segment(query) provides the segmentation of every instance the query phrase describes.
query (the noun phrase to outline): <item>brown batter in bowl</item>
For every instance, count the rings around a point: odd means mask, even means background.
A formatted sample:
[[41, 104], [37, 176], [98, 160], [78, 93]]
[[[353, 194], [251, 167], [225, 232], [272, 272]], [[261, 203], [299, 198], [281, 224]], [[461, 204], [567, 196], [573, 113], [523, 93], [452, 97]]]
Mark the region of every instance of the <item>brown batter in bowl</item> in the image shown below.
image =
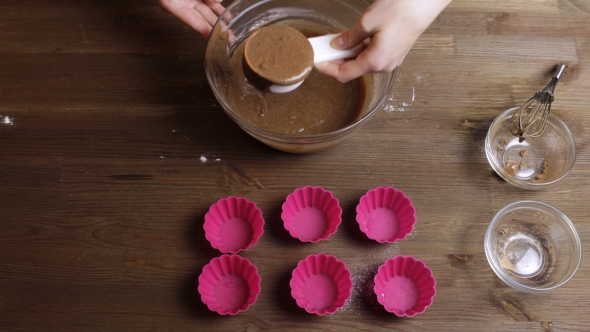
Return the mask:
[[[344, 84], [322, 74], [313, 69], [300, 87], [291, 92], [282, 94], [266, 93], [253, 86], [246, 76], [247, 69], [242, 59], [245, 50], [249, 42], [240, 44], [229, 60], [227, 70], [232, 73], [232, 77], [226, 81], [227, 101], [233, 111], [239, 115], [242, 119], [260, 128], [274, 133], [296, 135], [329, 133], [345, 127], [354, 121], [359, 115], [363, 105], [366, 94], [366, 85], [363, 78], [358, 79]], [[326, 34], [331, 32], [322, 25], [298, 21], [285, 21], [277, 24], [278, 30], [291, 29], [300, 32], [306, 42], [308, 37]], [[225, 33], [217, 37], [222, 39], [219, 45], [224, 45], [229, 35]], [[219, 56], [225, 56], [225, 51], [221, 49], [214, 52], [220, 52]], [[266, 27], [260, 30], [272, 31]], [[290, 61], [285, 57], [284, 61]]]
[[214, 27], [209, 40], [206, 56], [206, 71], [209, 83], [216, 97], [228, 115], [245, 131], [262, 142], [274, 148], [288, 152], [305, 153], [323, 150], [343, 140], [371, 117], [390, 90], [396, 73], [366, 75], [354, 81], [343, 84], [312, 69], [302, 85], [293, 91], [282, 94], [264, 93], [249, 81], [244, 73], [243, 59], [244, 43], [250, 35], [259, 29], [267, 26], [278, 25], [294, 28], [303, 33], [307, 38], [342, 31], [352, 26], [368, 6], [368, 2], [356, 0], [319, 0], [311, 2], [302, 0], [271, 0], [262, 2], [253, 0], [237, 0], [229, 6]]

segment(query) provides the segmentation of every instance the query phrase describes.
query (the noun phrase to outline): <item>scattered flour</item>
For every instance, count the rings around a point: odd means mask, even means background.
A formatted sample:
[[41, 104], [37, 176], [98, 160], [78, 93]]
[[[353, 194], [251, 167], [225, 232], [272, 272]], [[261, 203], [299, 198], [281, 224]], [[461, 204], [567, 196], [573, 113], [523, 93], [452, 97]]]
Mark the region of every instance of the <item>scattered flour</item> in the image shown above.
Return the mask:
[[357, 315], [360, 315], [359, 309], [368, 306], [372, 308], [375, 304], [379, 305], [373, 291], [374, 285], [374, 277], [377, 271], [375, 267], [366, 267], [352, 271], [351, 272], [351, 277], [353, 284], [353, 288], [351, 294], [351, 296], [341, 310], [346, 311], [357, 311]]
[[[11, 127], [14, 123], [14, 118], [10, 118], [9, 116], [5, 116], [2, 120], [1, 123], [7, 125], [11, 125]], [[1, 118], [1, 114], [0, 116]]]
[[[407, 107], [411, 106], [412, 104], [416, 99], [416, 97], [415, 86], [412, 86], [412, 91], [411, 102], [401, 102], [401, 107], [397, 107], [393, 105], [386, 105], [384, 108], [385, 111], [389, 113], [394, 112], [405, 112]], [[392, 102], [392, 104], [395, 104], [395, 98], [392, 96], [387, 98], [387, 102]], [[420, 75], [419, 80], [423, 79]]]
[[[214, 158], [214, 156], [209, 156], [209, 158], [205, 155], [201, 155], [200, 157], [200, 161], [203, 163], [207, 162], [209, 159], [210, 158]], [[221, 160], [221, 158], [217, 158], [215, 157], [214, 161], [216, 162], [220, 162]]]
[[405, 112], [405, 108], [401, 107], [395, 107], [392, 105], [389, 105], [385, 106], [384, 110], [389, 113], [394, 112]]
[[360, 251], [358, 257], [352, 259], [347, 265], [351, 272], [351, 277], [353, 285], [351, 296], [341, 310], [348, 311], [356, 311], [358, 316], [362, 314], [358, 311], [363, 308], [373, 310], [377, 309], [381, 307], [374, 292], [374, 278], [378, 271], [378, 268], [388, 259], [401, 254], [398, 245], [387, 244], [381, 250], [373, 251]]
[[429, 74], [422, 74], [424, 75], [416, 73], [415, 72], [414, 76], [416, 80], [416, 82], [420, 83], [426, 78], [424, 77], [428, 77], [431, 75]]

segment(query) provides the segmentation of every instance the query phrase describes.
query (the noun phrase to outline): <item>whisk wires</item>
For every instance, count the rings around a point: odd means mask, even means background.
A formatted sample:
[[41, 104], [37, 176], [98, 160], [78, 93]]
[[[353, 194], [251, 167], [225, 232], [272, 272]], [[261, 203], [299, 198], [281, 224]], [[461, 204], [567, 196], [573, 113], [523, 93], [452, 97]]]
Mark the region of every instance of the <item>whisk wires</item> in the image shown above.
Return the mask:
[[551, 81], [546, 87], [539, 91], [516, 111], [513, 116], [510, 130], [513, 135], [518, 136], [520, 142], [528, 138], [532, 139], [541, 136], [545, 129], [550, 112], [552, 103], [554, 99], [554, 93], [557, 83], [567, 66], [565, 64], [561, 64]]

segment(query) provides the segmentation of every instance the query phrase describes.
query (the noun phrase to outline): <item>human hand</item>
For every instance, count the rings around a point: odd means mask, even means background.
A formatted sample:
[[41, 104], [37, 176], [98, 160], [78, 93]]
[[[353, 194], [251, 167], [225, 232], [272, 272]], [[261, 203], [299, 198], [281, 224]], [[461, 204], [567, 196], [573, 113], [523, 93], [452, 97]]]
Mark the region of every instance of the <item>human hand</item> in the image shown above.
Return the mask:
[[213, 26], [217, 20], [218, 16], [222, 14], [225, 9], [221, 4], [222, 0], [158, 0], [161, 7], [166, 11], [170, 13], [202, 35], [206, 40], [208, 38]]
[[346, 82], [368, 73], [379, 72], [390, 72], [400, 65], [418, 38], [452, 0], [376, 0], [364, 13], [354, 27], [343, 33], [332, 41], [332, 47], [339, 49], [349, 49], [364, 42], [367, 38], [371, 39], [363, 50], [355, 59], [341, 60], [316, 64], [316, 68], [321, 72], [336, 79], [341, 82]]

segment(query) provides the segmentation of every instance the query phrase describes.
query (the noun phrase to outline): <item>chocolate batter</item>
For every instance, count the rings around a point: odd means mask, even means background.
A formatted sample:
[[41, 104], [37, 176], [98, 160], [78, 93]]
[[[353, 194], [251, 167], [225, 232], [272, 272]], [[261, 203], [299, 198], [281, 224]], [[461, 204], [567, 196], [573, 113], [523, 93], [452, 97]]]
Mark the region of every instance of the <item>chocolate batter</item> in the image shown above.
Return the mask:
[[283, 25], [272, 25], [257, 30], [249, 37], [245, 43], [244, 52], [244, 58], [246, 63], [255, 74], [266, 80], [279, 85], [290, 85], [301, 81], [307, 77], [313, 68], [313, 63], [314, 55], [313, 50], [305, 35], [293, 28]]
[[[243, 67], [244, 42], [238, 46], [228, 60], [228, 39], [231, 35], [226, 31], [210, 37], [220, 39], [214, 44], [218, 47], [208, 49], [207, 59], [218, 80], [218, 85], [222, 90], [231, 109], [246, 121], [258, 127], [268, 131], [284, 134], [309, 135], [332, 132], [347, 126], [358, 118], [367, 98], [367, 77], [360, 78], [343, 84], [328, 76], [321, 74], [314, 68], [300, 86], [292, 92], [282, 94], [264, 93], [253, 86], [246, 78]], [[336, 32], [321, 25], [308, 22], [288, 21], [276, 24], [286, 25], [295, 28], [301, 32], [308, 38]]]

